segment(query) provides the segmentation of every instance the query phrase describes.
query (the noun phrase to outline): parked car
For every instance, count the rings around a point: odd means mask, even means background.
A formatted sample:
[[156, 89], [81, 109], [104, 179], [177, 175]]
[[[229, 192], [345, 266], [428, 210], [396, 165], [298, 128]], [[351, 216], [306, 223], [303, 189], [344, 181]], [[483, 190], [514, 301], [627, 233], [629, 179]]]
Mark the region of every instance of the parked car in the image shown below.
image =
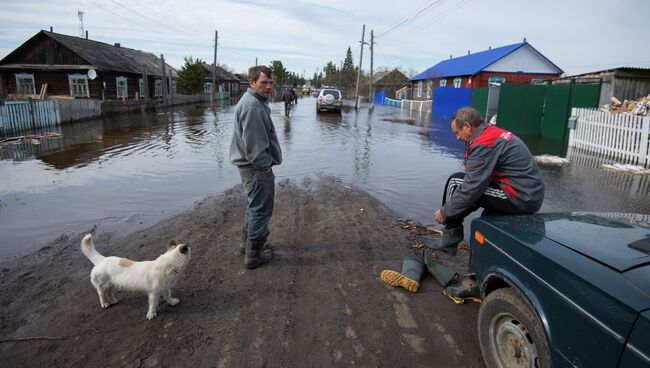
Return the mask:
[[336, 89], [331, 89], [322, 89], [319, 93], [317, 99], [317, 112], [324, 110], [328, 110], [332, 111], [341, 112], [342, 106], [342, 95], [340, 91]]
[[483, 301], [480, 307], [478, 321], [478, 334], [483, 357], [487, 367], [650, 367], [650, 227], [589, 214], [560, 213], [519, 216], [483, 217], [472, 221], [472, 256]]
[[308, 86], [303, 86], [302, 90], [302, 94], [305, 95], [309, 95], [310, 93], [310, 87]]

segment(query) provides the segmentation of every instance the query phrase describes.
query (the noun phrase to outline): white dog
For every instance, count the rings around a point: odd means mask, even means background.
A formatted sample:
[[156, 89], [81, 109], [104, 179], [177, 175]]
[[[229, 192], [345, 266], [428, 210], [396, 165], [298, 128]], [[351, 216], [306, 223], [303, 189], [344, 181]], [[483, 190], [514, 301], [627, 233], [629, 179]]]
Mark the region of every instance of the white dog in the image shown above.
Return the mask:
[[89, 258], [94, 265], [90, 275], [92, 283], [97, 290], [102, 308], [106, 308], [119, 301], [115, 295], [116, 289], [132, 291], [143, 292], [148, 295], [149, 306], [146, 318], [150, 320], [156, 317], [156, 309], [161, 294], [169, 305], [178, 305], [179, 300], [171, 296], [171, 289], [190, 258], [189, 244], [177, 244], [173, 239], [169, 244], [167, 252], [159, 256], [156, 260], [137, 262], [125, 258], [113, 257], [104, 257], [95, 250], [91, 234], [87, 234], [82, 240], [81, 245], [82, 252]]

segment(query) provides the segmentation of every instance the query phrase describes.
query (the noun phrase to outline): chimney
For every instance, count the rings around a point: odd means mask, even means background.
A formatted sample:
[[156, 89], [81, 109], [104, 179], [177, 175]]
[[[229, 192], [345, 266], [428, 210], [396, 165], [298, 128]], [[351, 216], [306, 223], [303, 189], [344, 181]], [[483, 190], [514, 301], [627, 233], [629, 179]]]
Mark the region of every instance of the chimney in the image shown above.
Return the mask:
[[88, 37], [88, 31], [86, 30], [85, 34], [87, 35], [85, 37], [87, 41]]
[[452, 57], [454, 56], [450, 54], [450, 59], [454, 58]]
[[54, 27], [50, 26], [50, 32], [53, 32], [53, 28]]
[[524, 36], [523, 41], [524, 42], [526, 42], [526, 38]]
[[491, 46], [489, 46], [488, 50], [491, 50]]
[[468, 50], [467, 55], [470, 55], [470, 50]]
[[118, 48], [122, 47], [121, 46], [121, 44], [119, 43], [114, 43], [114, 46]]

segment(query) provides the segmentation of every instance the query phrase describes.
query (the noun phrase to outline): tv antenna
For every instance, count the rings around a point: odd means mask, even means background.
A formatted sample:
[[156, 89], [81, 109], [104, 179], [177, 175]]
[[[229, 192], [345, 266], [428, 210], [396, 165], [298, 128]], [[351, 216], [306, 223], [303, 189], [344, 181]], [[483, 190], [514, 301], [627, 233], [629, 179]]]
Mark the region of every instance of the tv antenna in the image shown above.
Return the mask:
[[80, 37], [84, 38], [85, 36], [85, 31], [83, 22], [83, 18], [84, 12], [82, 11], [78, 11], [78, 16], [80, 24], [80, 28], [79, 29], [80, 33]]

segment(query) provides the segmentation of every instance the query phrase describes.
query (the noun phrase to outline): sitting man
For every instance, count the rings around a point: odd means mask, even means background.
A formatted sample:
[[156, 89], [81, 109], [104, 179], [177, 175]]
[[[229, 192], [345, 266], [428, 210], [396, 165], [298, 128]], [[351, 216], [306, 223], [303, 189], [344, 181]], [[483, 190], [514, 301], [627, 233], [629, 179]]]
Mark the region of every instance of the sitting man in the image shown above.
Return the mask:
[[[458, 109], [451, 119], [451, 129], [459, 140], [466, 142], [467, 146], [464, 165], [465, 172], [454, 173], [449, 178], [445, 187], [442, 207], [435, 212], [436, 221], [446, 226], [439, 244], [434, 244], [429, 248], [455, 255], [457, 246], [464, 238], [463, 219], [478, 208], [483, 208], [482, 216], [529, 214], [537, 212], [541, 207], [544, 196], [544, 182], [540, 171], [525, 143], [510, 132], [497, 127], [486, 125], [478, 111], [469, 107]], [[414, 252], [404, 259], [402, 273], [385, 269], [381, 274], [382, 281], [394, 286], [400, 286], [412, 292], [416, 292], [425, 266], [434, 277], [446, 288], [445, 293], [453, 298], [475, 298], [479, 296], [477, 282], [470, 277], [459, 278], [453, 270], [431, 261], [425, 252]]]

